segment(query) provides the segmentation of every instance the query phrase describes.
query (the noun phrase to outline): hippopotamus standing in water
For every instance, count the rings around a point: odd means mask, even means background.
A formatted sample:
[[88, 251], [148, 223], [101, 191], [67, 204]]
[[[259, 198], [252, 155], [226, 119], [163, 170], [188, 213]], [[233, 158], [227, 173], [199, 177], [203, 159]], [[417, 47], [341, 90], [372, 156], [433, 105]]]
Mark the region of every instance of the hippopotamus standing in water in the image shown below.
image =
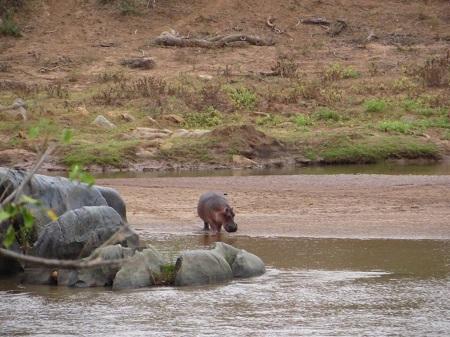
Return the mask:
[[234, 217], [235, 215], [232, 208], [229, 206], [228, 202], [223, 195], [213, 192], [206, 192], [200, 197], [197, 209], [199, 217], [204, 221], [204, 230], [209, 230], [209, 226], [213, 232], [220, 232], [222, 225], [227, 232], [237, 232], [237, 225], [234, 221]]

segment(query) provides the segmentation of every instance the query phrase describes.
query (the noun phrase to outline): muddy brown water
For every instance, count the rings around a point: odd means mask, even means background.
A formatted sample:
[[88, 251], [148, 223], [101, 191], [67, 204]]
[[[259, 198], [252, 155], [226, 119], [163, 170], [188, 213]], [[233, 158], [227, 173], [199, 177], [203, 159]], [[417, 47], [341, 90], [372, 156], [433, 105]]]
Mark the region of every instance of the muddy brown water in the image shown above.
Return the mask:
[[[267, 273], [262, 276], [213, 286], [180, 288], [166, 287], [121, 291], [98, 289], [74, 289], [40, 286], [16, 285], [15, 280], [0, 280], [0, 336], [444, 336], [450, 333], [450, 240], [421, 240], [278, 238], [263, 238], [224, 234], [218, 239], [259, 255], [267, 264]], [[205, 248], [216, 241], [216, 237], [200, 234], [196, 235], [148, 234], [143, 233], [144, 237], [167, 257], [173, 259], [181, 249]]]

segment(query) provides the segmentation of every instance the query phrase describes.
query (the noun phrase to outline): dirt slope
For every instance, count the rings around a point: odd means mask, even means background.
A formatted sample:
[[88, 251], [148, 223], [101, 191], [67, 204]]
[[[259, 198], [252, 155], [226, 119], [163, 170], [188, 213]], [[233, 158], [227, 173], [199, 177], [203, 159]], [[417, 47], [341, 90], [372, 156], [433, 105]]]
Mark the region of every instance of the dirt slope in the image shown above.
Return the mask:
[[[146, 10], [143, 15], [123, 15], [113, 6], [101, 6], [95, 1], [60, 0], [37, 2], [19, 14], [19, 19], [24, 27], [24, 37], [20, 39], [1, 38], [1, 59], [12, 62], [13, 73], [2, 76], [33, 81], [44, 79], [64, 78], [65, 73], [76, 68], [82, 78], [88, 81], [90, 74], [112, 65], [116, 65], [121, 58], [145, 54], [156, 58], [158, 67], [150, 73], [174, 77], [179, 71], [187, 71], [195, 67], [197, 72], [214, 72], [228, 64], [243, 72], [269, 70], [277, 51], [292, 50], [309, 54], [301, 59], [302, 66], [306, 71], [330, 60], [366, 62], [370, 59], [381, 57], [394, 64], [405, 58], [394, 55], [397, 45], [420, 44], [420, 58], [435, 48], [445, 47], [450, 37], [450, 5], [448, 1], [285, 1], [244, 1], [240, 0], [220, 1], [157, 1], [154, 9]], [[149, 46], [150, 40], [166, 30], [174, 29], [184, 35], [215, 34], [234, 32], [258, 34], [274, 38], [277, 42], [275, 47], [253, 48], [230, 48], [220, 52], [199, 50], [180, 51]], [[298, 24], [300, 18], [321, 16], [330, 20], [344, 18], [350, 27], [337, 37], [329, 37], [321, 26]], [[70, 59], [70, 63], [44, 75], [39, 72], [40, 67], [57, 62], [62, 57]], [[378, 37], [378, 43], [366, 48], [357, 48], [364, 43], [371, 31]], [[276, 34], [265, 23], [269, 16], [276, 18], [275, 25], [287, 33]], [[114, 42], [115, 47], [101, 48], [100, 43]], [[83, 80], [76, 85], [84, 85]]]

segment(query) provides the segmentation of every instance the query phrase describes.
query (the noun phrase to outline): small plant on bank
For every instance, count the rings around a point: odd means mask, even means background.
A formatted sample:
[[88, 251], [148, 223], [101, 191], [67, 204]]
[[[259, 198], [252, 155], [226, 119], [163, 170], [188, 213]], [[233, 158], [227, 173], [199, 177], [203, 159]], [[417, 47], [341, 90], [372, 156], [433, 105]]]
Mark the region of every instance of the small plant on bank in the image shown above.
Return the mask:
[[19, 27], [14, 20], [12, 15], [10, 11], [8, 11], [1, 17], [0, 18], [0, 35], [17, 37], [21, 37], [22, 35]]
[[295, 59], [294, 56], [290, 55], [279, 55], [277, 59], [276, 65], [272, 68], [273, 73], [281, 77], [288, 78], [296, 78], [298, 75], [298, 64]]
[[378, 124], [378, 128], [380, 131], [387, 132], [395, 132], [405, 134], [413, 134], [414, 125], [412, 123], [401, 121], [396, 120], [392, 121], [387, 120], [383, 121]]
[[296, 126], [301, 127], [311, 126], [313, 125], [313, 121], [312, 120], [309, 116], [305, 115], [297, 115], [293, 118], [293, 122], [294, 122]]
[[210, 105], [205, 111], [201, 112], [194, 112], [186, 114], [185, 117], [184, 127], [189, 128], [210, 128], [219, 125], [223, 122], [223, 117], [221, 113], [212, 107]]
[[419, 74], [425, 86], [432, 87], [446, 87], [450, 86], [450, 51], [448, 51], [447, 54], [441, 57], [437, 57], [427, 60], [425, 64], [419, 69]]
[[230, 92], [229, 95], [231, 99], [236, 107], [236, 108], [241, 109], [251, 110], [251, 109], [255, 108], [256, 104], [257, 97], [256, 94], [247, 88], [243, 87], [238, 87], [240, 88], [230, 88]]
[[372, 100], [367, 100], [364, 104], [365, 111], [368, 112], [382, 112], [386, 110], [387, 106], [387, 102], [381, 99], [370, 99]]
[[335, 111], [328, 108], [321, 108], [315, 112], [314, 115], [313, 115], [316, 120], [327, 121], [339, 121], [341, 118], [341, 116]]
[[277, 115], [269, 114], [268, 116], [262, 117], [257, 118], [256, 123], [257, 125], [262, 126], [270, 127], [274, 127], [282, 123], [283, 121], [282, 117], [281, 117]]
[[335, 64], [330, 65], [325, 71], [323, 75], [324, 80], [327, 81], [334, 81], [343, 79], [358, 78], [361, 76], [360, 72], [359, 72], [355, 70], [351, 67], [344, 67], [338, 63], [333, 63]]

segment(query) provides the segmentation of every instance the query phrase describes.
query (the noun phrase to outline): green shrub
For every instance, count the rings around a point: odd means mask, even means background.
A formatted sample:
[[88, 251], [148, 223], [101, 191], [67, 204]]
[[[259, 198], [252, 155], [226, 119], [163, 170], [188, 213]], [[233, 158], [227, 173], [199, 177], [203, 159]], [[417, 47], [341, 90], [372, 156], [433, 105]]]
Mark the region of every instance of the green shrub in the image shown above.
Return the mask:
[[212, 107], [208, 107], [205, 111], [201, 112], [195, 112], [189, 113], [185, 115], [185, 119], [184, 126], [188, 128], [208, 128], [216, 126], [223, 122], [223, 118], [221, 113]]
[[261, 117], [257, 118], [256, 123], [257, 125], [264, 126], [276, 126], [282, 123], [283, 121], [282, 117], [275, 115], [270, 114], [269, 116]]
[[325, 71], [323, 76], [326, 81], [332, 81], [336, 80], [354, 78], [358, 78], [361, 76], [360, 72], [359, 72], [355, 70], [351, 67], [344, 67], [338, 63], [333, 63], [335, 64], [330, 65]]
[[110, 165], [108, 166], [120, 167], [126, 162], [133, 158], [138, 141], [123, 141], [109, 140], [109, 141], [90, 144], [71, 145], [70, 149], [63, 159], [63, 161], [66, 165], [71, 166], [77, 164], [81, 166], [96, 164], [101, 166]]
[[331, 121], [339, 121], [341, 118], [341, 116], [335, 111], [328, 108], [321, 108], [314, 113], [314, 117], [316, 120]]
[[313, 125], [313, 121], [312, 120], [309, 116], [305, 115], [296, 115], [293, 119], [294, 124], [299, 127], [309, 126]]
[[18, 37], [22, 36], [21, 32], [19, 27], [14, 20], [11, 13], [8, 10], [3, 16], [0, 21], [0, 35]]
[[387, 102], [381, 99], [370, 99], [372, 100], [368, 100], [364, 103], [365, 111], [368, 112], [382, 112], [386, 110], [387, 106]]
[[380, 130], [386, 132], [396, 132], [404, 134], [411, 134], [415, 126], [411, 123], [400, 121], [391, 121], [387, 120], [379, 123], [378, 128]]
[[245, 109], [249, 110], [253, 109], [256, 105], [256, 100], [257, 98], [255, 93], [248, 89], [244, 87], [239, 87], [241, 88], [231, 88], [230, 91], [230, 97], [234, 104], [238, 109]]

